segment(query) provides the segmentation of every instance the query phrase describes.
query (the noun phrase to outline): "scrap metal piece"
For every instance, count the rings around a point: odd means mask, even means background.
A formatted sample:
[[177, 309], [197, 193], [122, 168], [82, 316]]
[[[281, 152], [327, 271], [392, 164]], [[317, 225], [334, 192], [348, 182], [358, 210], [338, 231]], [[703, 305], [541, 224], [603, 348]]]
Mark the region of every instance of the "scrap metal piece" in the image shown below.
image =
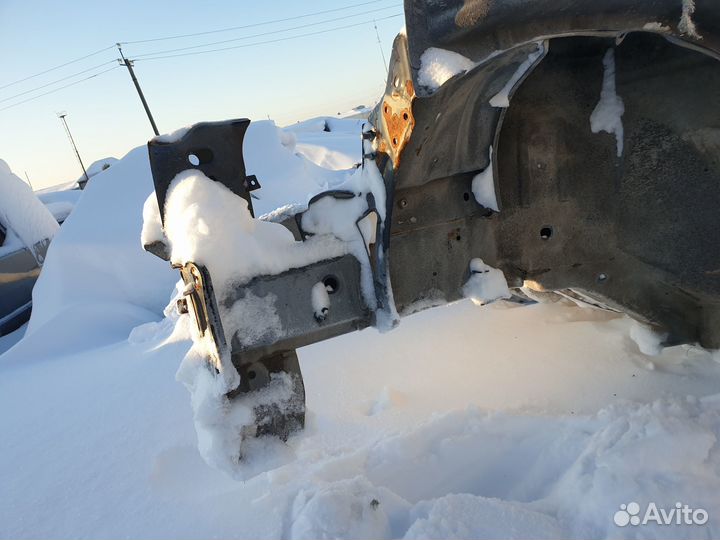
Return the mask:
[[[548, 292], [572, 289], [602, 305], [667, 331], [666, 344], [697, 343], [710, 348], [720, 348], [720, 283], [716, 269], [720, 267], [720, 241], [716, 233], [720, 163], [717, 157], [720, 110], [715, 105], [720, 84], [720, 65], [716, 56], [648, 31], [628, 33], [618, 46], [614, 36], [560, 36], [549, 39], [549, 52], [528, 71], [514, 93], [508, 109], [491, 108], [489, 101], [535, 48], [535, 43], [523, 44], [489, 58], [464, 75], [450, 80], [430, 96], [416, 96], [413, 105], [417, 125], [398, 168], [385, 176], [394, 178], [394, 198], [400, 202], [393, 207], [390, 267], [396, 304], [401, 312], [428, 298], [460, 299], [468, 260], [476, 255], [503, 272], [511, 289], [531, 280]], [[605, 55], [608, 49], [615, 49], [616, 92], [624, 102], [624, 153], [618, 158], [615, 135], [592, 133], [589, 119], [601, 96]], [[471, 180], [490, 165], [489, 148], [493, 148], [492, 175], [500, 212], [488, 212], [474, 200]]]
[[[373, 321], [361, 288], [361, 263], [354, 255], [345, 255], [274, 275], [260, 276], [226, 291], [215, 291], [210, 273], [206, 267], [191, 261], [177, 266], [184, 284], [183, 297], [177, 304], [178, 310], [191, 315], [197, 327], [197, 339], [203, 342], [208, 366], [219, 377], [237, 373], [241, 377], [227, 377], [224, 382], [240, 380], [229, 387], [227, 398], [240, 400], [269, 386], [277, 376], [291, 377], [290, 397], [279, 402], [264, 402], [255, 408], [255, 422], [244, 429], [243, 436], [275, 435], [284, 440], [293, 431], [304, 427], [305, 399], [304, 386], [295, 348], [368, 326]], [[164, 222], [165, 199], [170, 185], [176, 174], [196, 167], [212, 180], [222, 183], [247, 201], [252, 211], [250, 191], [260, 186], [257, 177], [246, 175], [242, 151], [242, 142], [249, 120], [197, 124], [171, 140], [161, 137], [150, 141], [148, 148], [161, 216]], [[245, 300], [260, 299], [279, 314], [281, 333], [265, 332], [255, 327], [261, 323], [254, 319], [238, 324], [238, 310], [241, 318]], [[319, 282], [326, 284], [332, 295], [333, 309], [320, 321], [314, 316], [312, 287]], [[301, 242], [313, 235], [302, 229], [302, 211], [286, 217], [282, 221]], [[355, 192], [329, 191], [312, 198], [308, 207], [327, 197], [338, 199], [356, 198]], [[169, 258], [169, 247], [163, 242], [155, 242], [144, 247], [161, 258]], [[373, 195], [367, 194], [368, 212], [376, 212]]]
[[236, 194], [246, 200], [251, 214], [254, 215], [250, 192], [261, 187], [255, 176], [247, 176], [242, 152], [245, 133], [250, 123], [249, 119], [237, 119], [228, 121], [199, 123], [176, 135], [157, 137], [148, 142], [151, 169], [161, 217], [164, 223], [165, 200], [171, 183], [178, 173], [191, 169], [197, 169], [213, 180], [220, 182]]
[[[246, 298], [251, 303], [261, 299], [269, 310], [274, 310], [282, 330], [263, 333], [245, 331], [242, 325], [226, 336], [231, 345], [232, 361], [238, 370], [242, 370], [244, 365], [253, 363], [262, 358], [271, 357], [279, 352], [291, 350], [368, 326], [371, 321], [371, 315], [364, 300], [360, 285], [360, 263], [352, 254], [315, 263], [305, 267], [292, 269], [277, 275], [258, 276], [242, 287], [231, 289], [219, 303], [225, 311], [241, 308]], [[322, 322], [316, 320], [312, 303], [312, 289], [320, 281], [332, 289], [332, 308]], [[250, 326], [254, 321], [246, 321]]]

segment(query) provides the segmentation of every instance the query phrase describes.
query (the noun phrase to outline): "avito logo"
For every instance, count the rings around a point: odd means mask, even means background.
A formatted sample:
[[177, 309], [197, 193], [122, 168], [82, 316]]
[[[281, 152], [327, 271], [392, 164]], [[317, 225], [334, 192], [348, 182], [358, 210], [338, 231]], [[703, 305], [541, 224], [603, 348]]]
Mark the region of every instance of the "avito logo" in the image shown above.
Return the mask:
[[702, 508], [694, 509], [689, 506], [678, 501], [672, 509], [659, 508], [654, 502], [650, 502], [643, 513], [640, 506], [637, 502], [631, 502], [627, 504], [621, 504], [619, 509], [614, 515], [614, 521], [617, 526], [624, 527], [629, 525], [634, 526], [645, 525], [650, 523], [654, 523], [660, 525], [703, 525], [708, 522], [709, 517], [708, 512]]

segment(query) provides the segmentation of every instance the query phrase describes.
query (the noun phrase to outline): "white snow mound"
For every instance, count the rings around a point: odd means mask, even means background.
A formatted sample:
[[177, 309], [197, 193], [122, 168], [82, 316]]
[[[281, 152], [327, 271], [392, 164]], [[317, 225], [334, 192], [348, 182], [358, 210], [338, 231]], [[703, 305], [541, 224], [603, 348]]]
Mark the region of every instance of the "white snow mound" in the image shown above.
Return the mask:
[[418, 83], [423, 86], [432, 91], [436, 90], [442, 86], [448, 80], [454, 76], [470, 70], [475, 66], [474, 62], [460, 54], [455, 52], [433, 47], [424, 51], [421, 57], [421, 65], [418, 75]]
[[52, 239], [60, 227], [51, 212], [46, 208], [34, 194], [30, 186], [13, 173], [5, 161], [0, 160], [0, 223], [14, 232], [26, 247], [32, 249], [35, 244], [46, 239]]

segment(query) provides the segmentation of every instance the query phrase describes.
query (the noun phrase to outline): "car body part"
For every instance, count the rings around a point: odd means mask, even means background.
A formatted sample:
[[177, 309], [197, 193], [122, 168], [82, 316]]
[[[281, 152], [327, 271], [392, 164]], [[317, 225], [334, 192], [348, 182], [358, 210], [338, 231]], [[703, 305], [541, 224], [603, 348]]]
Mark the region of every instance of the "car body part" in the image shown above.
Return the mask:
[[32, 290], [41, 270], [41, 265], [35, 255], [39, 254], [43, 259], [49, 245], [50, 241], [46, 240], [37, 244], [31, 249], [19, 243], [12, 246], [6, 250], [2, 250], [2, 243], [0, 243], [0, 336], [12, 332], [28, 321], [31, 313], [32, 305]]
[[[540, 296], [552, 293], [603, 308], [625, 312], [665, 334], [665, 345], [689, 342], [720, 349], [720, 236], [717, 232], [720, 189], [720, 5], [711, 0], [697, 0], [694, 13], [687, 13], [682, 2], [520, 0], [511, 2], [406, 0], [407, 33], [395, 38], [386, 91], [362, 133], [364, 166], [378, 166], [384, 185], [382, 197], [368, 198], [367, 212], [375, 212], [375, 233], [366, 256], [350, 253], [272, 275], [261, 275], [216, 297], [208, 271], [189, 262], [181, 270], [198, 328], [211, 335], [220, 355], [229, 354], [242, 382], [229, 397], [263, 388], [272, 372], [287, 372], [301, 379], [295, 348], [371, 325], [393, 327], [397, 314], [462, 298], [468, 282], [500, 270], [510, 289]], [[194, 166], [253, 205], [249, 193], [257, 184], [246, 177], [241, 150], [247, 119], [197, 125], [175, 141], [150, 141], [149, 153], [161, 215], [169, 183], [178, 172]], [[262, 297], [276, 295], [284, 333], [246, 346], [240, 336], [223, 334], [222, 309], [253, 295]], [[462, 55], [473, 66], [432, 87], [420, 84], [425, 52], [433, 47]], [[304, 410], [298, 406], [290, 412], [264, 410], [263, 431], [284, 437], [303, 424]], [[283, 222], [299, 242], [307, 240], [303, 215], [320, 210], [323, 199], [350, 197], [346, 192], [327, 192], [314, 197], [305, 211], [286, 216]], [[373, 296], [363, 294], [362, 277], [368, 267], [372, 275]], [[298, 404], [304, 392], [301, 381], [295, 390]], [[301, 289], [318, 291], [318, 297], [298, 294]], [[323, 288], [333, 294], [328, 310]], [[191, 153], [201, 158], [189, 166]]]
[[[40, 274], [55, 229], [58, 225], [50, 213], [20, 178], [13, 175], [8, 171], [9, 175], [0, 177], [0, 182], [7, 182], [10, 187], [5, 193], [9, 193], [9, 198], [0, 200], [0, 337], [19, 328], [29, 320], [32, 308], [32, 290]], [[16, 190], [12, 188], [14, 182], [25, 189]], [[14, 197], [19, 194], [25, 196], [19, 200]], [[5, 164], [0, 160], [0, 166]]]

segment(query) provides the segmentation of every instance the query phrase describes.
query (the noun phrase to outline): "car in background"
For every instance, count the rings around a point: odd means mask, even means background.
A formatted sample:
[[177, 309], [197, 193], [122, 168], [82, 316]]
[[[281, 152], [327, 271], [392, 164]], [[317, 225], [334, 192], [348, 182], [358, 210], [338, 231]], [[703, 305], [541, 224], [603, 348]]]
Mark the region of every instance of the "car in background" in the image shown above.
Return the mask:
[[0, 222], [0, 336], [7, 334], [15, 330], [27, 322], [30, 316], [32, 304], [32, 289], [38, 277], [50, 242], [49, 238], [36, 243], [31, 249], [25, 246], [16, 234]]
[[59, 226], [53, 215], [22, 180], [12, 173], [6, 163], [0, 159], [0, 337], [17, 329], [29, 320], [32, 306], [32, 290], [41, 270], [50, 243]]

